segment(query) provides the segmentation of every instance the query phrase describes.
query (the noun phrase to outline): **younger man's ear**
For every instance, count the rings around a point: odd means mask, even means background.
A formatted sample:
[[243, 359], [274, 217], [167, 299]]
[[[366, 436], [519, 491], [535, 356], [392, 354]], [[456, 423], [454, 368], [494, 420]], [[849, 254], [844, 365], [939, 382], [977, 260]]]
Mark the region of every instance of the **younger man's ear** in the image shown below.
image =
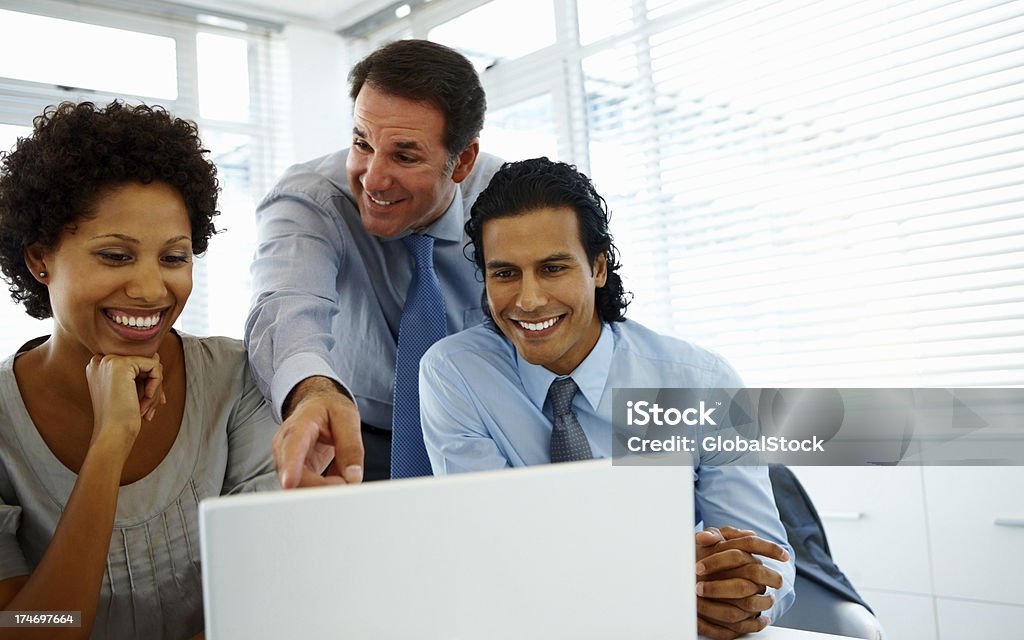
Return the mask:
[[596, 257], [592, 270], [593, 271], [595, 282], [595, 288], [601, 288], [607, 283], [607, 256], [604, 252]]

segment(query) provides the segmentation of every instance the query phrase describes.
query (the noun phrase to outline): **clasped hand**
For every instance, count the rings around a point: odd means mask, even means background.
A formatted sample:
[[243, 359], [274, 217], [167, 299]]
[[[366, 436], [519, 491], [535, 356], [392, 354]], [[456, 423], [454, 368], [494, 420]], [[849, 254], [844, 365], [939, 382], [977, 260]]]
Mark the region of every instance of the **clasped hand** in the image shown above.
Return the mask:
[[781, 588], [783, 579], [778, 572], [765, 566], [757, 555], [785, 562], [789, 555], [781, 546], [757, 536], [753, 531], [724, 527], [710, 528], [696, 534], [696, 555], [698, 632], [715, 640], [728, 640], [747, 633], [756, 633], [770, 624], [771, 620], [761, 614], [773, 605], [775, 599], [766, 593], [768, 588]]

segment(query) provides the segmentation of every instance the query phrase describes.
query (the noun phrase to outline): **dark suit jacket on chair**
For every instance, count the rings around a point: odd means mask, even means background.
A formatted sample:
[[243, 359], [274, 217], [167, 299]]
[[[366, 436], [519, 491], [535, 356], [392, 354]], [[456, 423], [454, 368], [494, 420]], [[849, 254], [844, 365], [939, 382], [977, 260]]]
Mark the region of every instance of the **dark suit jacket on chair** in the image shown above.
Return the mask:
[[791, 470], [782, 465], [770, 465], [769, 472], [776, 504], [791, 545], [796, 555], [796, 569], [797, 575], [818, 584], [845, 600], [859, 604], [872, 611], [858, 593], [846, 576], [833, 561], [823, 525], [817, 512], [808, 495]]

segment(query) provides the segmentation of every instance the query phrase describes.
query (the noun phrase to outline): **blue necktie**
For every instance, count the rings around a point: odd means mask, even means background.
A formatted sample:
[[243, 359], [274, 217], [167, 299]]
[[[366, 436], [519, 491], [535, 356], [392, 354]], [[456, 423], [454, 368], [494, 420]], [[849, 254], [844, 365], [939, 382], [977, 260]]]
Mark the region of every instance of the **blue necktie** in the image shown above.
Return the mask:
[[411, 234], [401, 238], [416, 264], [406, 297], [400, 322], [396, 358], [392, 430], [391, 478], [399, 478], [432, 475], [430, 463], [425, 448], [421, 429], [418, 386], [419, 363], [423, 355], [432, 344], [447, 334], [444, 300], [438, 279], [433, 267], [433, 252], [434, 238], [425, 235]]
[[572, 407], [572, 401], [578, 390], [578, 386], [571, 377], [553, 380], [549, 390], [549, 394], [553, 415], [553, 427], [550, 444], [551, 463], [593, 459], [593, 455], [585, 434]]

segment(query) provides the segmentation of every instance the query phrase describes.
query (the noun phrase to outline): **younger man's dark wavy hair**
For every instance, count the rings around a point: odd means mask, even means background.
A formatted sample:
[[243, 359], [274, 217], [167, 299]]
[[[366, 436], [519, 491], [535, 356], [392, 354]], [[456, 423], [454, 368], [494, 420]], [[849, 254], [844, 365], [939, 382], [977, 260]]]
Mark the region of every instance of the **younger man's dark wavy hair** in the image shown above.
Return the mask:
[[[610, 217], [605, 200], [599, 195], [590, 179], [578, 171], [575, 166], [542, 157], [503, 164], [473, 205], [470, 218], [464, 227], [470, 242], [472, 257], [480, 274], [485, 272], [485, 260], [482, 236], [484, 223], [493, 219], [522, 215], [543, 208], [569, 207], [576, 212], [581, 242], [592, 267], [599, 254], [606, 257], [607, 280], [595, 293], [595, 308], [602, 322], [622, 321], [631, 296], [624, 288], [618, 270], [622, 267], [608, 227]], [[483, 297], [483, 309], [489, 320], [490, 314], [485, 291]]]
[[32, 135], [20, 139], [12, 151], [0, 154], [0, 266], [13, 299], [24, 304], [28, 315], [42, 320], [53, 315], [47, 287], [35, 279], [23, 260], [26, 247], [37, 244], [45, 248], [55, 248], [63, 231], [91, 214], [97, 199], [114, 187], [133, 182], [164, 182], [180, 192], [190, 216], [193, 254], [205, 253], [210, 238], [216, 231], [212, 218], [217, 215], [218, 182], [215, 166], [207, 157], [194, 122], [174, 117], [161, 107], [141, 105], [132, 106], [116, 101], [102, 108], [90, 102], [52, 105], [34, 119]]

